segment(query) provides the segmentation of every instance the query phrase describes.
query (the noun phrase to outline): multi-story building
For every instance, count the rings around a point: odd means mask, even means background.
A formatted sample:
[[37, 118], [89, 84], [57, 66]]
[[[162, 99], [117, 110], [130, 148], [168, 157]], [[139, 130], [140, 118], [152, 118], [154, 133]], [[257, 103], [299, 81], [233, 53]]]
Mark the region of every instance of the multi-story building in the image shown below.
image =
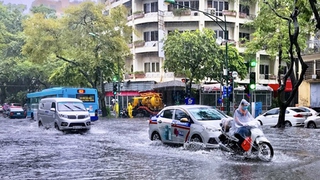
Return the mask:
[[320, 107], [320, 94], [318, 93], [320, 90], [320, 31], [317, 32], [307, 43], [307, 48], [303, 53], [303, 59], [308, 66], [308, 68], [306, 72], [304, 77], [304, 81], [302, 83], [299, 87], [299, 102], [298, 100], [299, 105], [315, 107]]
[[[216, 38], [221, 38], [225, 41], [227, 40], [229, 45], [235, 45], [241, 54], [245, 49], [244, 40], [250, 41], [253, 29], [249, 29], [244, 26], [245, 23], [255, 18], [259, 9], [258, 4], [254, 4], [250, 6], [245, 6], [241, 4], [241, 0], [237, 1], [219, 0], [196, 0], [192, 1], [186, 0], [178, 0], [176, 3], [196, 10], [195, 11], [175, 5], [166, 5], [163, 0], [106, 0], [106, 11], [123, 4], [128, 10], [128, 25], [132, 26], [135, 30], [132, 34], [132, 44], [130, 44], [132, 55], [132, 59], [126, 59], [126, 73], [125, 78], [134, 81], [139, 79], [134, 76], [135, 72], [144, 72], [145, 76], [140, 80], [149, 81], [155, 81], [159, 84], [165, 82], [170, 85], [176, 83], [167, 83], [169, 81], [180, 81], [181, 77], [175, 77], [173, 72], [167, 72], [162, 68], [164, 64], [165, 58], [164, 53], [162, 49], [163, 45], [163, 38], [170, 32], [176, 30], [182, 31], [189, 30], [193, 30], [207, 28], [213, 29], [216, 33]], [[265, 85], [269, 85], [273, 88], [277, 88], [276, 76], [278, 73], [278, 68], [279, 64], [277, 60], [273, 60], [263, 51], [256, 53], [257, 66], [253, 69], [257, 74], [257, 83]], [[203, 11], [209, 13], [215, 16], [213, 19], [200, 12]], [[223, 28], [226, 24], [228, 37], [226, 37]], [[236, 80], [240, 83], [249, 83], [248, 78], [242, 81]], [[265, 106], [271, 106], [268, 102]], [[244, 97], [242, 94], [239, 98]], [[283, 64], [284, 68], [287, 65]]]

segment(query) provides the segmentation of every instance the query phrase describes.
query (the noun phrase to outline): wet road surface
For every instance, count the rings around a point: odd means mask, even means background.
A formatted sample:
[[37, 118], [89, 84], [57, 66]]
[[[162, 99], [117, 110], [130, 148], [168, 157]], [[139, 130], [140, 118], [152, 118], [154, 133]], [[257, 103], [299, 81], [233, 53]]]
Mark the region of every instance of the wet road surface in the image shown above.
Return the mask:
[[181, 179], [213, 180], [218, 179], [224, 180], [237, 179], [241, 180], [260, 179], [272, 179], [277, 180], [281, 179], [304, 180], [318, 179], [320, 175], [320, 154], [319, 150], [320, 142], [319, 135], [320, 129], [288, 128], [284, 130], [264, 127], [264, 133], [271, 142], [275, 151], [274, 159], [269, 163], [252, 160], [234, 159], [226, 158], [220, 150], [208, 150], [190, 151], [180, 147], [171, 147], [158, 142], [153, 142], [148, 139], [148, 124], [147, 119], [102, 119], [94, 122], [90, 131], [84, 134], [75, 133], [65, 134], [54, 129], [45, 130], [38, 128], [36, 122], [28, 119], [8, 119], [0, 117], [0, 179], [129, 179], [158, 180]]

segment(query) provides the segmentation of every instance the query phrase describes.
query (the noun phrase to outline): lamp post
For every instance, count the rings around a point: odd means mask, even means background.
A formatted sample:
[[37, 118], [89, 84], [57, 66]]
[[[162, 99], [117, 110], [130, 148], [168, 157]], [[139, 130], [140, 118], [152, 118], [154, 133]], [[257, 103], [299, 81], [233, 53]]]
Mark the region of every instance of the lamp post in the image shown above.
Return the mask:
[[[225, 58], [225, 62], [226, 74], [223, 69], [223, 74], [225, 77], [226, 85], [227, 89], [226, 94], [227, 98], [226, 99], [226, 104], [227, 114], [231, 113], [230, 112], [229, 91], [228, 93], [228, 35], [227, 26], [226, 17], [224, 14], [224, 19], [219, 18], [219, 17], [204, 11], [187, 6], [182, 5], [175, 2], [175, 0], [164, 0], [165, 3], [179, 6], [185, 8], [202, 13], [203, 14], [208, 17], [219, 26], [224, 33], [225, 37]], [[224, 27], [222, 27], [219, 23], [219, 22], [223, 22], [224, 23]], [[217, 21], [218, 20], [220, 21]]]

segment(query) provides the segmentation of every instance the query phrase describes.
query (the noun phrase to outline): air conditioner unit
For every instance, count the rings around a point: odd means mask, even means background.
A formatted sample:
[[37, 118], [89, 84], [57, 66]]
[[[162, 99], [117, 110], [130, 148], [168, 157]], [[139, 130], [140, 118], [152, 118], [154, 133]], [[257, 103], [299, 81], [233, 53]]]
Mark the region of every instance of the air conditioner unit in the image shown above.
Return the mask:
[[216, 8], [208, 8], [207, 10], [207, 14], [208, 13], [212, 15], [215, 15], [216, 13]]
[[317, 74], [313, 74], [312, 77], [312, 79], [317, 79]]

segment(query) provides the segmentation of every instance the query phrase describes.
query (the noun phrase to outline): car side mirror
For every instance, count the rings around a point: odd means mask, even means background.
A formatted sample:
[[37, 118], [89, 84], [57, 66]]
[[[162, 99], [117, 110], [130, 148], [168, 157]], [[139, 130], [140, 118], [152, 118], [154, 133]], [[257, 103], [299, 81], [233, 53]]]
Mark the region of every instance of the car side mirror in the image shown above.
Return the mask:
[[57, 110], [54, 108], [50, 108], [50, 112], [51, 111], [55, 112]]
[[185, 123], [189, 122], [188, 118], [181, 118], [180, 121], [181, 122]]

